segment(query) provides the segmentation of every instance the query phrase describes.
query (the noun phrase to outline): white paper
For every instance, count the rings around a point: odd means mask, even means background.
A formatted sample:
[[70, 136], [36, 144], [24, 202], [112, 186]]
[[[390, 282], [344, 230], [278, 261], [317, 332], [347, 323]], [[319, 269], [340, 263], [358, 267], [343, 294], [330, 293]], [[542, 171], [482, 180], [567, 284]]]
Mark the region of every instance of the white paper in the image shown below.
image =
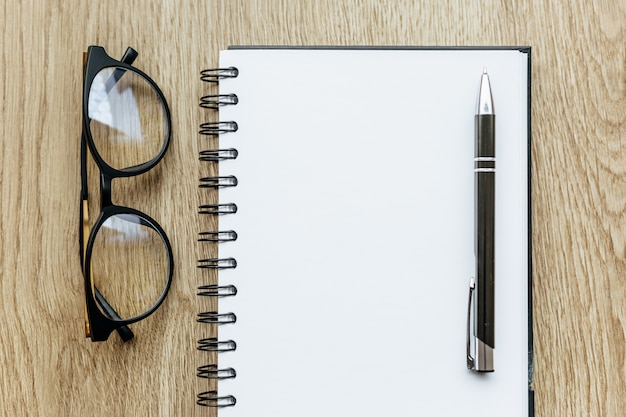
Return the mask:
[[[235, 284], [238, 296], [220, 299], [219, 311], [236, 313], [236, 324], [219, 326], [219, 340], [236, 340], [237, 351], [219, 354], [219, 367], [235, 367], [237, 378], [219, 382], [219, 394], [236, 396], [237, 406], [220, 410], [219, 416], [397, 416], [527, 417], [528, 413], [528, 100], [528, 55], [514, 50], [383, 50], [299, 49], [221, 51], [220, 67], [238, 67], [239, 77], [221, 82], [220, 93], [237, 93], [239, 105], [222, 107], [219, 120], [236, 120], [240, 130], [220, 136], [220, 148], [237, 147], [240, 157], [220, 164], [220, 175], [236, 175], [238, 187], [220, 190], [220, 203], [237, 203], [238, 213], [219, 217], [220, 230], [237, 230], [238, 241], [220, 244], [220, 257], [236, 257], [238, 268], [219, 272], [220, 285]], [[474, 270], [473, 235], [473, 177], [474, 115], [482, 67], [488, 68], [496, 113], [496, 328], [495, 373], [480, 375], [467, 370], [465, 355], [468, 285]]]

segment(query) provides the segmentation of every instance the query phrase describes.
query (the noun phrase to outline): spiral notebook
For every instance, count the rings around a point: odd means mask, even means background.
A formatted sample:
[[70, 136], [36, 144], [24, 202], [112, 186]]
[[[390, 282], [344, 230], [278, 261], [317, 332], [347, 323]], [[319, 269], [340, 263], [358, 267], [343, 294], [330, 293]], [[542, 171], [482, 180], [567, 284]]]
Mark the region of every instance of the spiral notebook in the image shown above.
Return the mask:
[[[201, 341], [202, 350], [216, 351], [217, 362], [202, 368], [217, 380], [217, 389], [199, 394], [199, 404], [219, 407], [218, 416], [398, 416], [528, 416], [533, 414], [530, 225], [530, 48], [334, 48], [232, 47], [220, 53], [219, 68], [203, 71], [203, 80], [219, 82], [219, 93], [203, 97], [203, 107], [219, 109], [216, 121], [202, 123], [202, 133], [219, 137], [219, 148], [203, 148], [202, 159], [208, 164], [219, 163], [219, 176], [202, 177], [201, 185], [219, 189], [219, 204], [205, 204], [200, 212], [218, 217], [219, 230], [213, 232], [220, 258], [201, 259], [201, 266], [218, 270], [218, 285], [203, 286], [204, 294], [219, 297], [219, 313], [211, 316], [219, 337]], [[480, 78], [485, 66], [489, 71], [496, 114], [497, 171], [496, 188], [496, 372], [478, 375], [466, 368], [466, 328], [469, 280], [474, 270], [473, 177], [474, 117]]]

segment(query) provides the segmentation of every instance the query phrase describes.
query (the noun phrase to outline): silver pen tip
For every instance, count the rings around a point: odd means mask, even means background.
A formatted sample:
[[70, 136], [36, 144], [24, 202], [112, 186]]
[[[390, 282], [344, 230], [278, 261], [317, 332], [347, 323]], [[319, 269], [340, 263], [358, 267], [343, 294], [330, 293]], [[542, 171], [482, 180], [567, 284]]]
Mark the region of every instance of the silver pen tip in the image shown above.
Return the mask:
[[486, 68], [485, 66], [482, 73], [477, 106], [477, 115], [494, 115], [494, 108], [489, 78]]

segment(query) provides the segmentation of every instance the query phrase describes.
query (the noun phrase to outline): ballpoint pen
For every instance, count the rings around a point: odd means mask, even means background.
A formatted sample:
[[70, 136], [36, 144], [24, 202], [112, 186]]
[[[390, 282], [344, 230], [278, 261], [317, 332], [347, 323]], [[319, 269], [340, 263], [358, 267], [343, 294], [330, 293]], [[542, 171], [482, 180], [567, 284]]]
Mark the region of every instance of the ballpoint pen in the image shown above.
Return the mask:
[[[482, 75], [479, 92], [478, 103], [475, 119], [474, 202], [475, 229], [474, 236], [476, 267], [475, 276], [470, 281], [468, 305], [467, 350], [467, 367], [478, 372], [490, 372], [494, 371], [495, 327], [495, 249], [494, 245], [495, 235], [495, 116], [490, 84], [486, 68]], [[470, 337], [470, 327], [474, 328]], [[471, 322], [470, 317], [473, 317], [473, 326]], [[472, 311], [472, 300], [474, 307]]]

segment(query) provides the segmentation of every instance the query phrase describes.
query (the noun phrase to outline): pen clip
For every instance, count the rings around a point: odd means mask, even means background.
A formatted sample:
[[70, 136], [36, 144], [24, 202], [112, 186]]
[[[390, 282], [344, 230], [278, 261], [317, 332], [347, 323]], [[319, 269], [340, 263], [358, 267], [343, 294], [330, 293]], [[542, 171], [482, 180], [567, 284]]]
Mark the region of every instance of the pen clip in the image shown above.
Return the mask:
[[470, 279], [468, 300], [467, 321], [466, 346], [466, 352], [467, 368], [471, 370], [475, 368], [475, 361], [472, 356], [471, 349], [470, 335], [471, 317], [471, 310], [474, 288], [475, 290], [475, 278], [471, 277]]

